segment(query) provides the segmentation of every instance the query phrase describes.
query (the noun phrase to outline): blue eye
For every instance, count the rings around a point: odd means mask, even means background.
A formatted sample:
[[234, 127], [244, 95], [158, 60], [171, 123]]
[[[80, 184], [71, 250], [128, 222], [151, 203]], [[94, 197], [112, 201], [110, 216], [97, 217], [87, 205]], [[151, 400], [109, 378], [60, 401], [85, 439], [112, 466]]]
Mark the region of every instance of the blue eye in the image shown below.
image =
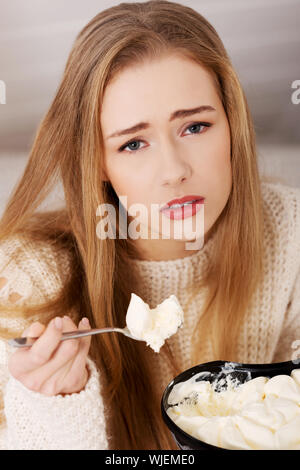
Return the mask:
[[[185, 130], [195, 128], [207, 127], [207, 128], [211, 126], [213, 124], [206, 122], [196, 122], [186, 128]], [[132, 144], [136, 144], [144, 141], [136, 139], [138, 140], [132, 140], [128, 142], [122, 146], [118, 149], [118, 152], [123, 152], [127, 146], [128, 147], [132, 145]], [[135, 148], [132, 149], [128, 152], [131, 153], [135, 153], [140, 148], [136, 148], [136, 145]], [[192, 132], [192, 134], [202, 134], [203, 132], [204, 131], [200, 132], [200, 130], [197, 132]]]
[[[195, 123], [187, 127], [186, 130], [189, 129], [203, 127], [210, 127], [211, 125], [212, 124], [208, 123], [198, 122], [200, 123]], [[203, 132], [192, 132], [192, 134], [198, 134]]]
[[[124, 151], [126, 147], [128, 147], [133, 144], [139, 143], [140, 142], [144, 142], [140, 140], [133, 140], [125, 144], [121, 147], [119, 148], [118, 152], [120, 152]], [[136, 148], [130, 149], [133, 150], [128, 153], [133, 153], [137, 150], [139, 149]]]

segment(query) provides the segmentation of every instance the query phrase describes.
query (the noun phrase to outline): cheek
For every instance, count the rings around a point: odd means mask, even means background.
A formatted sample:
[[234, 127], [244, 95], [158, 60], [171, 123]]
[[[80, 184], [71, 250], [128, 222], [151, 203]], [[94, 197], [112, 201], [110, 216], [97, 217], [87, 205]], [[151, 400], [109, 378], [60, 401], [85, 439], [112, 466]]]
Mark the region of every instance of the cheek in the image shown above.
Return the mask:
[[232, 181], [231, 156], [231, 149], [230, 132], [229, 127], [227, 121], [220, 131], [215, 137], [211, 151], [210, 156], [210, 164], [208, 170], [210, 179], [214, 182], [214, 190], [221, 195], [228, 195], [228, 191], [230, 190]]
[[128, 205], [138, 202], [139, 203], [143, 203], [149, 194], [151, 194], [151, 185], [149, 181], [149, 174], [146, 173], [136, 168], [136, 165], [130, 165], [127, 159], [122, 162], [121, 163], [119, 158], [114, 164], [107, 164], [107, 175], [118, 197], [123, 196], [127, 196], [127, 201]]
[[223, 140], [220, 144], [215, 141], [211, 143], [211, 145], [206, 147], [203, 157], [197, 159], [197, 163], [195, 163], [195, 169], [196, 167], [199, 180], [203, 182], [203, 188], [205, 188], [209, 191], [213, 190], [219, 192], [224, 187], [228, 187], [231, 183], [231, 166], [230, 147]]
[[225, 206], [229, 197], [232, 185], [231, 151], [229, 128], [225, 125], [221, 132], [214, 136], [206, 150], [207, 151], [206, 158], [201, 159], [202, 163], [197, 171], [200, 180], [203, 184], [199, 183], [199, 187], [203, 186], [206, 190], [207, 200], [206, 211], [205, 213], [210, 225], [214, 222]]
[[214, 204], [217, 211], [218, 212], [224, 208], [229, 197], [232, 185], [232, 174], [230, 158], [230, 153], [222, 153], [217, 154], [214, 160], [214, 168], [212, 169], [211, 178], [210, 177], [211, 184], [210, 188], [212, 199], [214, 200]]

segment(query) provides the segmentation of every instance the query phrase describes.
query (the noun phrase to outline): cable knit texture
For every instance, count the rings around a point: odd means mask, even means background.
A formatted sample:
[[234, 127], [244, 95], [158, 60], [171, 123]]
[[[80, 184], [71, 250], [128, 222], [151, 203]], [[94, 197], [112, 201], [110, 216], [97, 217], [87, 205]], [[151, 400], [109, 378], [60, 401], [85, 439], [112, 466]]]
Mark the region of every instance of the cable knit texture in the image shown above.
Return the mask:
[[[259, 286], [247, 313], [242, 333], [237, 339], [239, 362], [250, 363], [278, 362], [294, 359], [300, 351], [300, 189], [281, 184], [262, 181], [265, 219], [265, 234], [264, 238], [266, 265], [263, 282]], [[0, 449], [108, 449], [110, 440], [106, 430], [106, 415], [101, 397], [101, 373], [91, 359], [87, 359], [90, 376], [85, 388], [81, 392], [68, 395], [46, 396], [28, 389], [9, 373], [7, 365], [9, 356], [14, 351], [4, 338], [0, 338], [0, 424]], [[168, 342], [182, 369], [191, 367], [190, 338], [198, 317], [201, 313], [206, 295], [206, 288], [200, 289], [198, 294], [189, 305], [185, 289], [193, 280], [201, 279], [209, 265], [216, 237], [216, 232], [198, 252], [180, 259], [166, 261], [132, 260], [140, 274], [143, 298], [153, 309], [172, 293], [176, 295], [185, 313], [184, 325]], [[23, 303], [47, 300], [55, 296], [62, 287], [70, 265], [69, 254], [40, 242], [34, 245], [16, 236], [0, 244], [0, 301]], [[0, 318], [0, 326], [19, 335], [34, 321], [39, 320], [46, 324], [49, 319], [45, 317], [18, 318]], [[161, 393], [173, 377], [161, 355], [157, 353], [157, 366], [153, 371], [153, 378]], [[205, 363], [213, 359], [209, 334], [203, 348]], [[13, 260], [9, 268], [3, 268], [7, 259]], [[54, 275], [47, 269], [50, 265], [56, 269]], [[76, 312], [69, 312], [71, 318], [76, 319]]]

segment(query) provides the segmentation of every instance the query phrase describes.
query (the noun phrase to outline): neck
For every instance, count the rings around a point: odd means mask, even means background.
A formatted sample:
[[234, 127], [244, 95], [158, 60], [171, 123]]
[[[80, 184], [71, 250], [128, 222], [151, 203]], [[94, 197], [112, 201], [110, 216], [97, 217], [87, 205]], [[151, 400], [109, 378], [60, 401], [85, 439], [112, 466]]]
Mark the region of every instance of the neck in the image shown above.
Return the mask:
[[[135, 246], [138, 253], [138, 259], [142, 260], [157, 261], [165, 261], [183, 258], [189, 256], [190, 256], [199, 251], [199, 249], [186, 249], [186, 245], [187, 241], [163, 239], [144, 239], [140, 238], [135, 241]], [[214, 232], [215, 226], [212, 226], [204, 236], [204, 243], [201, 249], [202, 249]]]

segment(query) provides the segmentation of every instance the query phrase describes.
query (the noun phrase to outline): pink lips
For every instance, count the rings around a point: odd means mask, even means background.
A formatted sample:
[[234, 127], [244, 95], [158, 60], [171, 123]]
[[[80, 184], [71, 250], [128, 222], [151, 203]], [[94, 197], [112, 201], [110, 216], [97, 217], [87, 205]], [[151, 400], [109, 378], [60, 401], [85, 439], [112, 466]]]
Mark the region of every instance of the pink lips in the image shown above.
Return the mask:
[[[198, 196], [193, 195], [191, 196], [186, 196], [182, 198], [173, 200], [166, 204], [161, 210], [164, 215], [169, 218], [173, 220], [178, 220], [193, 216], [201, 209], [203, 203], [205, 198]], [[174, 204], [182, 204], [190, 201], [194, 201], [194, 202], [181, 207], [175, 208], [169, 208]]]
[[170, 200], [166, 205], [161, 208], [161, 210], [163, 210], [167, 209], [174, 204], [182, 204], [189, 201], [196, 200], [202, 200], [202, 202], [203, 202], [205, 198], [201, 196], [197, 195], [189, 195], [181, 198]]

